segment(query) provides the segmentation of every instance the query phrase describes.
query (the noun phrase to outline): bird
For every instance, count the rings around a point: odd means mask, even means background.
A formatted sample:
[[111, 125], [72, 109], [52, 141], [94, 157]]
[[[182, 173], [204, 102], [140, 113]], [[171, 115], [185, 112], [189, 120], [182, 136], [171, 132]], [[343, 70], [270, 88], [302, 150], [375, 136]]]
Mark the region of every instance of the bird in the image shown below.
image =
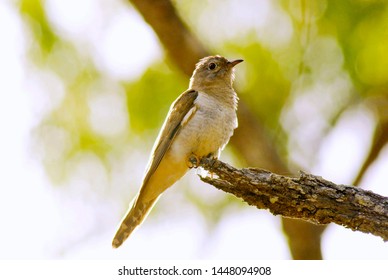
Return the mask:
[[142, 223], [162, 193], [182, 177], [191, 168], [198, 168], [201, 158], [210, 157], [217, 159], [238, 125], [237, 114], [238, 96], [233, 88], [234, 74], [234, 66], [242, 62], [242, 59], [230, 61], [219, 55], [203, 57], [196, 65], [190, 80], [189, 89], [183, 92], [172, 104], [152, 149], [150, 157], [144, 176], [141, 187], [124, 217], [120, 223], [112, 242], [112, 248], [119, 248], [133, 231], [137, 227]]

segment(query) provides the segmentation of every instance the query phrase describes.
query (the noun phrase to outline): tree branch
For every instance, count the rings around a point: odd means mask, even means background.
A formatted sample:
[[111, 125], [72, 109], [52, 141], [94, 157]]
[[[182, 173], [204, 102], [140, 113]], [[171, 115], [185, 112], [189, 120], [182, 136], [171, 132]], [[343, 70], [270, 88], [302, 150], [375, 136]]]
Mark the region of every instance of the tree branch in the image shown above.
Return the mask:
[[262, 169], [247, 168], [238, 169], [220, 161], [203, 157], [200, 166], [215, 176], [201, 177], [201, 180], [214, 186], [219, 189], [241, 198], [250, 205], [255, 206], [260, 209], [267, 209], [275, 215], [281, 215], [286, 217], [302, 219], [317, 224], [327, 224], [332, 222], [348, 228], [382, 237], [384, 241], [388, 241], [388, 198], [359, 188], [342, 185], [337, 185], [320, 177], [301, 172], [298, 178], [282, 176]]

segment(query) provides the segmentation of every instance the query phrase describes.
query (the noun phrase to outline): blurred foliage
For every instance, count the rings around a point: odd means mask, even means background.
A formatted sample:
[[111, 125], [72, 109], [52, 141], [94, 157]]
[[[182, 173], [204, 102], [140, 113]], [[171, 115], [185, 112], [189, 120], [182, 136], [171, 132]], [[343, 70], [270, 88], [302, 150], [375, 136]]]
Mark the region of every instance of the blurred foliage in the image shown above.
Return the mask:
[[388, 35], [387, 31], [388, 25], [388, 11], [386, 1], [328, 1], [328, 7], [325, 16], [319, 26], [325, 32], [329, 32], [337, 37], [342, 47], [345, 57], [345, 62], [346, 68], [350, 73], [355, 84], [359, 89], [362, 94], [367, 93], [367, 89], [374, 86], [380, 86], [388, 83], [388, 40]]
[[176, 71], [172, 71], [165, 63], [156, 62], [147, 69], [139, 80], [129, 83], [124, 83], [127, 96], [127, 104], [131, 117], [130, 125], [133, 130], [138, 133], [151, 128], [157, 128], [161, 126], [165, 118], [171, 104], [177, 97], [181, 93], [188, 88], [188, 81], [186, 81], [182, 74]]
[[41, 0], [21, 0], [19, 6], [20, 4], [20, 10], [21, 14], [25, 16], [28, 21], [30, 28], [31, 28], [36, 39], [42, 49], [42, 53], [46, 53], [46, 54], [50, 52], [54, 44], [59, 38], [54, 34], [48, 21], [44, 9], [43, 4]]
[[[296, 148], [287, 141], [296, 133], [304, 130], [319, 142], [325, 134], [333, 128], [340, 114], [353, 106], [352, 99], [361, 102], [370, 95], [382, 95], [388, 98], [388, 3], [384, 1], [348, 0], [336, 1], [292, 1], [281, 0], [277, 1], [264, 1], [269, 7], [270, 19], [259, 27], [254, 21], [242, 23], [235, 19], [228, 23], [229, 18], [224, 14], [217, 14], [217, 10], [207, 8], [206, 4], [213, 6], [222, 5], [226, 1], [175, 1], [180, 13], [193, 31], [217, 53], [230, 57], [242, 58], [246, 61], [237, 71], [237, 87], [242, 88], [245, 95], [241, 96], [264, 125], [280, 150], [292, 153]], [[39, 70], [50, 72], [60, 80], [65, 92], [59, 104], [51, 107], [36, 129], [37, 140], [41, 145], [42, 160], [51, 179], [56, 182], [66, 180], [69, 175], [66, 163], [78, 153], [87, 151], [96, 154], [109, 170], [111, 166], [109, 158], [112, 151], [119, 152], [127, 148], [139, 135], [152, 142], [157, 130], [161, 125], [172, 101], [188, 87], [188, 80], [163, 58], [153, 63], [136, 79], [123, 80], [107, 76], [93, 59], [94, 53], [80, 50], [78, 42], [70, 39], [54, 28], [48, 19], [43, 0], [20, 0], [20, 11], [34, 40], [30, 47], [30, 59]], [[109, 84], [111, 93], [124, 90], [129, 123], [125, 129], [114, 135], [105, 135], [95, 130], [91, 125], [89, 100], [99, 84]], [[234, 13], [256, 12], [243, 5], [250, 2], [238, 1], [241, 10], [228, 11]], [[206, 21], [215, 19], [228, 31], [218, 33], [216, 25], [206, 25]], [[314, 116], [321, 119], [321, 126], [314, 124], [315, 130], [309, 130]], [[288, 127], [284, 117], [294, 119], [295, 124]], [[314, 147], [306, 157], [316, 158], [317, 153]], [[196, 197], [192, 197], [201, 208], [205, 208]], [[223, 205], [226, 200], [220, 202], [216, 208], [224, 209]], [[309, 100], [304, 107], [292, 107]], [[200, 17], [202, 24], [195, 24]], [[211, 14], [214, 18], [201, 16]]]
[[[234, 45], [230, 47], [234, 53], [242, 53], [244, 57], [245, 68], [244, 77], [240, 78], [244, 80], [244, 92], [249, 93], [242, 97], [246, 100], [251, 110], [257, 114], [259, 118], [265, 122], [265, 125], [273, 129], [279, 127], [279, 118], [283, 107], [289, 95], [291, 82], [285, 77], [283, 70], [270, 51], [262, 47], [258, 41], [245, 45]], [[237, 74], [239, 78], [241, 74]]]

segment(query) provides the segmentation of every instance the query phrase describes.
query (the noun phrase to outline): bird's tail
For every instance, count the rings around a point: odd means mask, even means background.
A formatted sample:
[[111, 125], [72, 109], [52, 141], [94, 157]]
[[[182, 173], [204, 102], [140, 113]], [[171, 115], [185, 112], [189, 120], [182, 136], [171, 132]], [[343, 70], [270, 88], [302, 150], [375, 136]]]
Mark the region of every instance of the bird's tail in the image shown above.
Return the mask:
[[117, 248], [122, 245], [122, 244], [129, 236], [136, 227], [140, 225], [147, 215], [156, 201], [157, 198], [147, 202], [141, 201], [143, 200], [138, 197], [133, 204], [133, 205], [127, 213], [121, 223], [120, 226], [115, 235], [112, 242], [112, 247]]

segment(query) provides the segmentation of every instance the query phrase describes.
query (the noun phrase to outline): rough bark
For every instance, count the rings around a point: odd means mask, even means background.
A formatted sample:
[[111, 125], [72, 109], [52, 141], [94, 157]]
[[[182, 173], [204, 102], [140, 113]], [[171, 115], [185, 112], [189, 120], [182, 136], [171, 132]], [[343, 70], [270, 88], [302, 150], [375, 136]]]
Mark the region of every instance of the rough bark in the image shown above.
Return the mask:
[[292, 218], [302, 219], [313, 223], [322, 225], [330, 223], [334, 223], [348, 228], [381, 237], [384, 241], [388, 241], [388, 198], [382, 196], [366, 190], [350, 186], [335, 184], [320, 177], [301, 172], [299, 177], [288, 177], [280, 175], [261, 169], [248, 168], [238, 169], [220, 161], [208, 158], [202, 158], [200, 166], [214, 176], [201, 177], [202, 181], [211, 184], [217, 188], [241, 198], [250, 205], [253, 205], [260, 209], [268, 209], [272, 214]]

